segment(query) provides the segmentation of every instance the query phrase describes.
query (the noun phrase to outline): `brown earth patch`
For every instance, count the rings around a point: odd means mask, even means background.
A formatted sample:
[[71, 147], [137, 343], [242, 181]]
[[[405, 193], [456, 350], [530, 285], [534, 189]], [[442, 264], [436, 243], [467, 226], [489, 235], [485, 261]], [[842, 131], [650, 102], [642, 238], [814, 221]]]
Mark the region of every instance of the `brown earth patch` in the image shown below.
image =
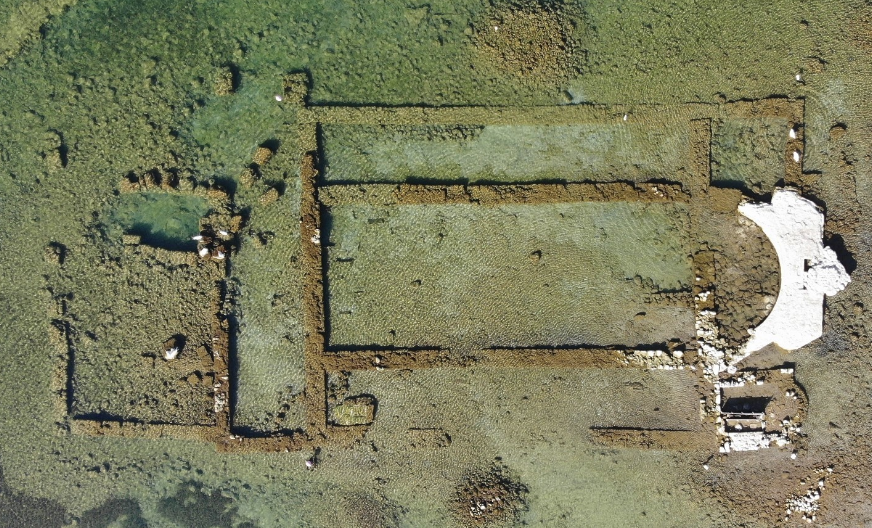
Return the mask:
[[590, 430], [593, 441], [606, 446], [635, 449], [654, 449], [711, 452], [717, 449], [717, 438], [714, 429], [704, 429], [697, 431], [656, 430], [648, 429], [623, 428], [595, 428]]
[[717, 285], [715, 294], [721, 335], [731, 347], [738, 347], [748, 339], [748, 328], [754, 328], [764, 321], [775, 304], [779, 290], [780, 274], [778, 259], [772, 244], [759, 227], [740, 216], [737, 236], [723, 239], [721, 250], [715, 254]]
[[352, 203], [362, 203], [384, 205], [471, 203], [491, 206], [509, 204], [532, 204], [578, 202], [582, 201], [591, 202], [635, 201], [654, 202], [687, 202], [690, 198], [678, 184], [618, 183], [568, 183], [513, 185], [462, 185], [373, 184], [359, 185], [339, 185], [320, 187], [319, 192], [319, 202], [327, 207]]
[[857, 11], [857, 12], [848, 24], [848, 40], [855, 45], [865, 51], [872, 51], [872, 6], [865, 5]]
[[[708, 488], [714, 495], [741, 515], [754, 518], [762, 526], [775, 526], [784, 525], [786, 514], [786, 500], [803, 489], [803, 481], [811, 478], [820, 463], [804, 457], [792, 460], [787, 452], [777, 449], [763, 449], [759, 451], [739, 453], [743, 456], [718, 455], [707, 462], [708, 470], [702, 469], [691, 477], [700, 489]], [[798, 515], [787, 526], [808, 525]]]
[[509, 74], [526, 83], [540, 85], [555, 84], [579, 72], [578, 64], [580, 54], [573, 39], [574, 25], [567, 7], [560, 3], [541, 3], [533, 1], [501, 2], [493, 4], [476, 26], [473, 43], [481, 66]]
[[363, 528], [387, 528], [399, 526], [402, 509], [397, 505], [379, 494], [354, 493], [341, 499], [340, 504], [348, 525]]
[[510, 525], [526, 508], [525, 498], [528, 492], [527, 487], [508, 474], [508, 469], [501, 465], [495, 465], [488, 470], [474, 472], [466, 476], [457, 488], [455, 500], [451, 507], [462, 526], [471, 527], [500, 526]]

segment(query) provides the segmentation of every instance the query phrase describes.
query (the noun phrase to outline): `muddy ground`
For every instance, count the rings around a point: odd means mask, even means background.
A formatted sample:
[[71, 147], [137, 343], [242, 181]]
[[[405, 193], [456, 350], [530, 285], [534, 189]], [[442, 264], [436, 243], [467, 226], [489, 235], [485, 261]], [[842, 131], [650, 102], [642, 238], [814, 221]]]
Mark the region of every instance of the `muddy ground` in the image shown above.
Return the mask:
[[[825, 527], [872, 524], [869, 306], [872, 182], [872, 62], [872, 6], [860, 1], [670, 3], [467, 1], [360, 3], [261, 0], [202, 3], [99, 0], [8, 0], [0, 9], [0, 300], [3, 309], [0, 381], [0, 524], [12, 526], [671, 526], [806, 526], [806, 520], [786, 509], [808, 493], [820, 492], [814, 523]], [[765, 316], [777, 292], [777, 259], [760, 231], [734, 214], [741, 194], [765, 201], [776, 184], [794, 185], [826, 211], [825, 239], [853, 275], [849, 288], [825, 302], [824, 337], [794, 352], [768, 347], [747, 362], [765, 368], [791, 363], [809, 405], [795, 447], [718, 455], [698, 417], [699, 386], [687, 372], [614, 368], [618, 352], [608, 347], [581, 361], [576, 349], [513, 351], [394, 351], [371, 347], [323, 352], [330, 319], [323, 293], [321, 216], [329, 207], [371, 199], [380, 208], [457, 204], [561, 200], [580, 196], [557, 180], [561, 171], [625, 186], [652, 179], [687, 208], [702, 236], [694, 243], [712, 255], [704, 275], [715, 283], [723, 339], [733, 346]], [[202, 259], [186, 219], [198, 206], [174, 203], [119, 213], [131, 185], [187, 195], [220, 188], [222, 204], [212, 206], [231, 233]], [[762, 99], [802, 101], [802, 122], [772, 118], [761, 104], [737, 116], [724, 109]], [[688, 305], [688, 287], [660, 288], [638, 283], [652, 306]], [[471, 121], [420, 126], [441, 107], [479, 106]], [[326, 105], [349, 106], [320, 131], [301, 123]], [[498, 191], [486, 185], [528, 182], [537, 172], [553, 189]], [[384, 183], [388, 186], [324, 190], [325, 208], [315, 202], [315, 184]], [[674, 431], [639, 438], [597, 430], [665, 426]], [[286, 77], [304, 71], [307, 115]], [[363, 105], [387, 106], [405, 119], [386, 123]], [[551, 117], [593, 114], [602, 126], [552, 121]], [[700, 193], [698, 175], [709, 168], [720, 190]], [[527, 247], [519, 262], [532, 267], [549, 256]], [[421, 168], [420, 159], [448, 151], [453, 155]], [[512, 320], [501, 321], [516, 336], [530, 330]], [[356, 112], [369, 120], [350, 127], [341, 121]], [[685, 123], [702, 106], [714, 117]], [[782, 143], [792, 124], [800, 138]], [[667, 109], [652, 118], [646, 104]], [[320, 150], [314, 139], [335, 140]], [[667, 182], [686, 186], [673, 195]], [[179, 359], [164, 359], [178, 345]]]

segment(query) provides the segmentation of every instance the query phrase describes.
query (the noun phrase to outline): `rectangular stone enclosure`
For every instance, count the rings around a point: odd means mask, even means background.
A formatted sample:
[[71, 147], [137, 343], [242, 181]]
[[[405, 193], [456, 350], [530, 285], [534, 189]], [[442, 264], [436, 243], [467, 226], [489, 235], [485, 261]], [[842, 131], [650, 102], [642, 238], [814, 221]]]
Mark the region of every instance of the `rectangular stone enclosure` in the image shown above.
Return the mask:
[[609, 202], [576, 202], [521, 205], [429, 204], [381, 206], [362, 204], [335, 206], [327, 209], [325, 245], [329, 343], [330, 347], [437, 347], [462, 348], [636, 345], [692, 338], [694, 317], [690, 296], [679, 297], [676, 302], [658, 302], [658, 292], [688, 290], [693, 282], [687, 206], [681, 203]]
[[[224, 310], [231, 301], [245, 310], [246, 298], [232, 298], [232, 287], [210, 290], [224, 297], [205, 304], [215, 318], [203, 322], [204, 362], [214, 361], [203, 376], [175, 376], [194, 400], [180, 402], [174, 416], [158, 416], [159, 406], [140, 405], [143, 411], [132, 425], [95, 397], [87, 410], [66, 406], [74, 431], [103, 435], [196, 437], [212, 441], [222, 450], [297, 450], [330, 442], [342, 444], [360, 439], [377, 414], [374, 396], [353, 393], [353, 373], [365, 371], [479, 367], [520, 368], [656, 368], [685, 369], [698, 347], [694, 327], [700, 283], [700, 255], [706, 253], [698, 232], [713, 212], [734, 214], [738, 191], [727, 202], [713, 198], [712, 188], [744, 186], [758, 194], [775, 184], [775, 174], [751, 182], [738, 166], [754, 156], [755, 136], [765, 140], [765, 156], [782, 158], [784, 182], [802, 182], [802, 165], [792, 162], [792, 152], [802, 148], [803, 101], [782, 99], [716, 104], [620, 107], [589, 105], [520, 108], [448, 107], [444, 108], [322, 107], [305, 105], [299, 79], [288, 83], [283, 103], [294, 115], [280, 134], [281, 143], [299, 147], [278, 154], [299, 157], [298, 207], [289, 208], [300, 217], [294, 279], [303, 293], [294, 345], [287, 348], [288, 362], [304, 366], [304, 379], [294, 380], [296, 408], [280, 410], [282, 414], [296, 413], [303, 428], [262, 432], [234, 425], [235, 363], [247, 351], [234, 348], [233, 329]], [[86, 395], [89, 387], [69, 382], [67, 401]], [[260, 202], [266, 208], [279, 194], [272, 188]], [[235, 252], [220, 255], [232, 267]], [[97, 345], [81, 353], [104, 354]], [[267, 234], [282, 227], [258, 225]], [[175, 388], [174, 398], [186, 399], [188, 394]], [[692, 366], [680, 375], [698, 376]], [[794, 130], [789, 140], [779, 137], [787, 130]]]

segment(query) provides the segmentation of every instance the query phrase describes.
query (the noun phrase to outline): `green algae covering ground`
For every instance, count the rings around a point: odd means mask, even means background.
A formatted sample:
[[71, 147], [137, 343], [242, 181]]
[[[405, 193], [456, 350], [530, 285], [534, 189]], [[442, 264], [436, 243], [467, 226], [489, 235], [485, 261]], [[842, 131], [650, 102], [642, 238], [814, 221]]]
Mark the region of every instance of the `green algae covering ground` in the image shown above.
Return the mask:
[[329, 209], [327, 240], [327, 301], [329, 309], [329, 344], [333, 347], [374, 345], [378, 346], [467, 348], [606, 345], [638, 345], [690, 339], [693, 333], [693, 315], [688, 295], [683, 303], [653, 303], [649, 300], [660, 292], [687, 289], [692, 281], [686, 207], [681, 204], [610, 203], [595, 203], [489, 206], [469, 205], [419, 205], [378, 207], [362, 205], [335, 206]]
[[204, 199], [196, 197], [186, 197], [144, 193], [123, 195], [116, 206], [108, 215], [105, 228], [110, 237], [118, 231], [139, 236], [142, 243], [170, 250], [191, 251], [195, 250], [197, 244], [191, 239], [199, 233], [199, 221], [208, 211], [208, 205]]
[[770, 193], [783, 178], [785, 161], [784, 156], [785, 146], [789, 137], [790, 127], [786, 119], [734, 119], [725, 120], [718, 125], [713, 133], [712, 162], [712, 180], [723, 185], [742, 189], [760, 195]]
[[377, 127], [346, 125], [324, 126], [324, 155], [327, 162], [325, 180], [351, 182], [441, 181], [500, 182], [513, 183], [557, 180], [564, 181], [645, 181], [651, 179], [669, 179], [682, 163], [688, 140], [687, 130], [676, 124], [661, 123], [657, 126], [635, 124], [543, 126], [528, 125], [447, 127]]
[[[298, 400], [305, 386], [303, 347], [301, 244], [299, 230], [300, 186], [295, 169], [298, 160], [290, 154], [280, 152], [264, 167], [262, 180], [250, 189], [240, 188], [238, 195], [252, 195], [252, 206], [249, 221], [250, 230], [244, 235], [240, 250], [232, 262], [233, 285], [239, 297], [247, 300], [237, 308], [239, 322], [236, 347], [247, 352], [237, 356], [238, 365], [237, 396], [234, 421], [239, 426], [262, 432], [295, 429], [303, 426], [306, 418]], [[267, 192], [268, 184], [282, 182], [286, 170], [290, 172], [283, 196], [273, 203], [261, 204], [256, 194]]]
[[[817, 519], [830, 526], [861, 526], [871, 522], [869, 477], [872, 419], [868, 411], [868, 370], [872, 177], [872, 7], [861, 1], [552, 2], [439, 0], [427, 2], [80, 0], [6, 0], [0, 8], [0, 354], [0, 526], [306, 527], [595, 526], [771, 526], [784, 521], [786, 499], [805, 490], [820, 468], [832, 467]], [[788, 356], [774, 350], [772, 361], [792, 361], [811, 404], [798, 457], [774, 450], [733, 458], [702, 451], [617, 449], [592, 442], [590, 427], [693, 427], [699, 394], [685, 373], [557, 368], [392, 369], [328, 373], [328, 389], [378, 401], [336, 421], [375, 421], [362, 441], [283, 453], [216, 453], [215, 444], [194, 438], [97, 436], [70, 432], [70, 414], [189, 424], [213, 420], [212, 324], [217, 313], [233, 322], [233, 420], [238, 429], [260, 435], [306, 428], [304, 342], [299, 155], [299, 137], [285, 127], [295, 122], [297, 107], [278, 103], [285, 74], [308, 71], [310, 105], [461, 106], [620, 105], [628, 126], [478, 126], [440, 131], [348, 125], [322, 129], [324, 182], [461, 181], [673, 181], [671, 171], [682, 168], [687, 130], [669, 119], [637, 126], [633, 105], [710, 105], [769, 97], [804, 98], [803, 192], [827, 207], [826, 239], [853, 262], [849, 290], [827, 301], [824, 338]], [[362, 267], [344, 278], [377, 286], [366, 300], [385, 318], [337, 321], [330, 336], [352, 344], [392, 344], [388, 316], [406, 326], [393, 337], [430, 344], [454, 330], [427, 279], [474, 267], [485, 256], [498, 260], [497, 271], [471, 286], [451, 282], [461, 317], [477, 317], [480, 343], [601, 342], [663, 340], [692, 331], [686, 306], [640, 310], [634, 303], [655, 289], [688, 287], [687, 249], [675, 229], [684, 224], [682, 205], [633, 204], [646, 212], [628, 233], [616, 228], [632, 213], [624, 204], [597, 204], [609, 235], [626, 238], [614, 247], [597, 242], [602, 232], [576, 232], [548, 215], [597, 215], [553, 205], [484, 210], [470, 205], [447, 218], [449, 253], [413, 251], [439, 232], [435, 217], [450, 206], [348, 207], [323, 234], [330, 273], [339, 273], [341, 250]], [[780, 179], [785, 123], [755, 119], [712, 121], [712, 174], [725, 185], [764, 197]], [[207, 214], [192, 191], [219, 187], [228, 191], [227, 215], [245, 216], [228, 261], [197, 261], [189, 240]], [[475, 479], [512, 492], [504, 516], [470, 516], [464, 489]], [[146, 194], [121, 193], [124, 182], [152, 174], [179, 181], [179, 197], [157, 204]], [[572, 267], [587, 256], [600, 305], [570, 306]], [[512, 290], [511, 267], [552, 266], [547, 275], [519, 275]], [[710, 228], [730, 244], [765, 251], [733, 232]], [[357, 287], [329, 274], [350, 308]], [[181, 334], [186, 344], [175, 363], [161, 358]], [[569, 289], [556, 297], [537, 287], [553, 277]], [[526, 315], [540, 333], [528, 333], [508, 319]], [[276, 152], [268, 163], [254, 154], [261, 145]], [[508, 239], [478, 250], [483, 235]], [[635, 317], [639, 311], [658, 319], [648, 328]], [[431, 267], [421, 279], [407, 263]], [[416, 279], [425, 293], [405, 295]], [[381, 269], [388, 253], [406, 254]], [[722, 263], [738, 285], [739, 269]], [[516, 53], [500, 43], [528, 46]]]

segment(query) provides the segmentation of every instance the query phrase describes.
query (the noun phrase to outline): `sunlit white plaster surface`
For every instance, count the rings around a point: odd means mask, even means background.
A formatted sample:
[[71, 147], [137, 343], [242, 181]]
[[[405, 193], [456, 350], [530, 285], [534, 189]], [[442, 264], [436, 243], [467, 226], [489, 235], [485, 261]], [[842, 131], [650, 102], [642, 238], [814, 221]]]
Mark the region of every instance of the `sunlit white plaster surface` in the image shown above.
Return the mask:
[[802, 197], [794, 189], [779, 189], [774, 192], [771, 204], [742, 203], [739, 207], [739, 212], [756, 223], [770, 240], [777, 254], [780, 267], [780, 288], [777, 300], [767, 319], [755, 329], [749, 330], [751, 337], [745, 347], [744, 354], [734, 359], [734, 363], [773, 342], [786, 350], [798, 349], [820, 337], [823, 330], [823, 304], [825, 295], [834, 295], [846, 287], [850, 281], [850, 277], [832, 249], [823, 245], [824, 215], [814, 203]]

